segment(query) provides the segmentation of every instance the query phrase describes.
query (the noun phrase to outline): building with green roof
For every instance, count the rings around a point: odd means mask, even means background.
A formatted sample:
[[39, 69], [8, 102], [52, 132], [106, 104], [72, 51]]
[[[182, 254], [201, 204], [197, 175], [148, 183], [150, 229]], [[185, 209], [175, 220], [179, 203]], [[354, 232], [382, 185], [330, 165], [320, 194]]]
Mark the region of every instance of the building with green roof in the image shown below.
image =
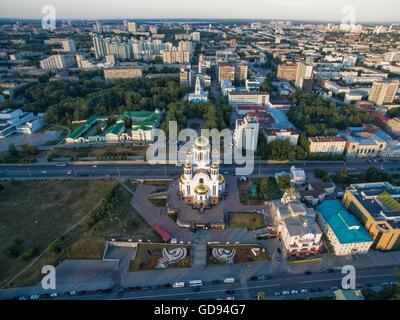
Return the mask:
[[324, 233], [329, 240], [337, 255], [343, 256], [344, 255], [350, 255], [358, 253], [367, 253], [373, 243], [373, 239], [367, 231], [353, 215], [349, 213], [339, 200], [325, 200], [317, 207], [318, 221]]
[[[157, 128], [160, 125], [164, 111], [160, 112], [157, 108], [154, 112], [145, 110], [137, 111], [127, 111], [117, 117], [116, 122], [112, 125], [107, 124], [112, 117], [102, 116], [93, 116], [88, 119], [72, 133], [67, 136], [66, 143], [79, 143], [102, 142], [135, 141], [140, 141], [149, 142], [154, 140], [153, 129]], [[132, 125], [131, 127], [126, 127], [129, 119]], [[102, 122], [101, 126], [96, 127], [100, 122]]]

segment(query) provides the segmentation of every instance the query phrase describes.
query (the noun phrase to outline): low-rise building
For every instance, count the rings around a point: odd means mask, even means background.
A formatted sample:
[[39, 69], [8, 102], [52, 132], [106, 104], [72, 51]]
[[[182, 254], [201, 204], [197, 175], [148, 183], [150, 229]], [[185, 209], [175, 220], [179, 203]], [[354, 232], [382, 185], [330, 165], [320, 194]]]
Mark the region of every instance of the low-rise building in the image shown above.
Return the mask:
[[334, 250], [336, 255], [343, 256], [361, 253], [367, 253], [373, 244], [373, 239], [369, 234], [353, 215], [349, 213], [339, 200], [325, 200], [316, 208], [317, 212], [317, 220], [321, 228]]
[[307, 188], [305, 190], [301, 190], [300, 192], [301, 198], [307, 201], [312, 205], [315, 206], [319, 203], [325, 200], [325, 197], [333, 194], [335, 190], [335, 185], [331, 182], [318, 182], [316, 183], [309, 183]]
[[264, 129], [266, 139], [268, 144], [276, 140], [285, 141], [283, 140], [289, 141], [291, 145], [296, 146], [298, 143], [299, 137], [299, 133], [295, 130], [293, 128], [285, 127], [283, 128], [269, 128], [265, 130]]
[[301, 184], [305, 183], [307, 178], [304, 170], [300, 168], [295, 168], [297, 167], [293, 166], [290, 169], [290, 174], [291, 182], [295, 184]]
[[143, 75], [143, 71], [141, 67], [114, 67], [112, 68], [105, 68], [104, 71], [104, 76], [105, 80], [122, 79], [137, 78], [141, 78]]
[[[131, 111], [126, 112], [119, 116], [114, 123], [110, 121], [112, 117], [102, 116], [92, 116], [73, 132], [67, 136], [66, 143], [80, 143], [103, 142], [135, 141], [146, 142], [151, 142], [154, 140], [153, 129], [159, 126], [163, 113], [157, 109], [153, 112], [144, 110], [135, 112]], [[126, 124], [131, 123], [131, 125]]]
[[229, 104], [234, 107], [239, 105], [246, 106], [261, 106], [259, 105], [265, 106], [268, 104], [269, 100], [269, 94], [265, 92], [240, 92], [234, 91], [236, 92], [230, 92], [228, 95]]
[[345, 150], [346, 144], [346, 140], [338, 136], [320, 136], [316, 137], [310, 137], [309, 140], [310, 143], [309, 148], [311, 154], [320, 153], [320, 154], [339, 155], [343, 155]]
[[373, 248], [386, 251], [391, 250], [400, 250], [400, 188], [394, 186], [387, 182], [376, 183], [356, 184], [350, 186], [346, 191], [343, 200], [344, 206], [358, 218], [368, 231], [374, 241]]
[[353, 127], [347, 129], [343, 136], [344, 139], [347, 140], [346, 147], [345, 149], [347, 158], [371, 158], [379, 156], [386, 148], [387, 142], [373, 133], [367, 131], [362, 127]]
[[30, 112], [25, 112], [20, 109], [4, 109], [0, 111], [0, 139], [5, 138], [12, 135], [18, 132], [23, 133], [30, 134], [34, 132], [43, 126], [42, 115], [36, 115]]
[[273, 201], [271, 207], [271, 212], [280, 237], [282, 241], [285, 250], [286, 256], [306, 256], [318, 254], [323, 243], [322, 236], [322, 232], [316, 221], [316, 212], [311, 208], [306, 208], [302, 203], [290, 203], [285, 205], [278, 201]]

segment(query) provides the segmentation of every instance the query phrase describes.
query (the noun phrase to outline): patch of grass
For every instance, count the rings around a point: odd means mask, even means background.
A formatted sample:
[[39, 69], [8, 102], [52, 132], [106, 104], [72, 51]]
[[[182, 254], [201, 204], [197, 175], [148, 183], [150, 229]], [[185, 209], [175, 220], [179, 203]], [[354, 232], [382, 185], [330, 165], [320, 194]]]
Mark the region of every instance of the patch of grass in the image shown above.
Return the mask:
[[149, 202], [153, 204], [156, 207], [162, 208], [166, 208], [167, 206], [167, 200], [165, 199], [149, 199]]
[[143, 185], [161, 186], [166, 186], [172, 181], [168, 180], [144, 180]]
[[39, 259], [36, 263], [15, 281], [12, 285], [17, 286], [22, 286], [34, 284], [40, 279], [42, 267], [47, 264], [56, 265], [65, 259], [101, 259], [103, 255], [106, 242], [106, 240], [114, 236], [126, 236], [133, 239], [149, 239], [156, 242], [161, 240], [160, 238], [133, 208], [130, 203], [132, 194], [121, 185], [116, 186], [114, 182], [103, 197], [101, 204], [94, 210], [87, 210], [86, 214], [90, 212], [90, 215], [84, 220], [64, 238], [59, 239], [56, 244], [48, 248], [46, 254]]
[[188, 250], [188, 255], [183, 259], [175, 264], [172, 264], [167, 267], [168, 269], [175, 268], [187, 268], [191, 267], [192, 261], [192, 249], [191, 245], [181, 245], [167, 244], [151, 243], [153, 244], [146, 243], [142, 243], [138, 245], [136, 256], [134, 260], [130, 261], [129, 268], [129, 272], [140, 271], [147, 271], [155, 269], [159, 260], [162, 256], [162, 249], [166, 248], [170, 250], [182, 247], [186, 247]]
[[259, 213], [230, 213], [229, 216], [229, 228], [245, 228], [249, 231], [251, 231], [261, 229], [266, 227], [266, 226], [263, 215]]
[[46, 249], [51, 242], [58, 238], [69, 228], [80, 221], [112, 188], [116, 183], [112, 181], [88, 181], [61, 181], [31, 182], [12, 181], [4, 183], [4, 189], [1, 193], [0, 200], [0, 279], [4, 281], [20, 270], [35, 256]]
[[[234, 257], [234, 263], [245, 263], [265, 261], [270, 260], [270, 257], [267, 251], [264, 247], [257, 245], [209, 245], [207, 248], [208, 253], [207, 258], [207, 263], [210, 264], [225, 264], [225, 263], [215, 258], [212, 254], [212, 248], [223, 248], [229, 250], [235, 249], [236, 253]], [[261, 248], [257, 256], [255, 256], [252, 252], [251, 248]], [[263, 251], [264, 248], [264, 253]]]

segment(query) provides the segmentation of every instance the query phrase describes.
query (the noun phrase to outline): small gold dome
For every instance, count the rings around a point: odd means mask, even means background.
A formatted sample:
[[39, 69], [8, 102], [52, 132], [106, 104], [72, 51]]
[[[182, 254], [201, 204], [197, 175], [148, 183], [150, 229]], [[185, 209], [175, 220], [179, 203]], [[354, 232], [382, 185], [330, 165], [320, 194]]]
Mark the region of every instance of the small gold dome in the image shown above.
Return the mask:
[[209, 188], [205, 185], [199, 185], [195, 187], [195, 193], [199, 195], [204, 195], [208, 194]]
[[203, 149], [209, 146], [209, 139], [205, 138], [207, 137], [201, 136], [197, 138], [196, 137], [195, 143], [196, 147], [200, 148], [198, 149]]
[[211, 165], [211, 168], [214, 169], [219, 169], [219, 165], [215, 163]]
[[219, 183], [220, 185], [224, 184], [225, 181], [224, 176], [220, 175], [219, 176]]

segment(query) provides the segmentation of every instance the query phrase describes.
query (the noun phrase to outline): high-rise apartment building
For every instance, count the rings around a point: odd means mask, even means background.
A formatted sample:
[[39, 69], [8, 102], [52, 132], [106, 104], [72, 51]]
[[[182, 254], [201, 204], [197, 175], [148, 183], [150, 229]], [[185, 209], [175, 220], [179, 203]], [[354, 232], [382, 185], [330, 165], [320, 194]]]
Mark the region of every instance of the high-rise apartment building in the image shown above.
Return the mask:
[[295, 86], [300, 89], [309, 89], [310, 85], [312, 88], [313, 70], [313, 66], [302, 62], [298, 62], [297, 67], [297, 71], [296, 75]]
[[190, 65], [186, 66], [181, 67], [180, 72], [180, 82], [181, 86], [186, 87], [191, 87], [194, 85], [195, 79], [195, 72], [191, 69]]
[[393, 81], [388, 80], [386, 81], [382, 81], [374, 82], [370, 91], [369, 97], [369, 101], [376, 103], [377, 105], [381, 105], [393, 102], [399, 88], [399, 83], [398, 79]]
[[133, 32], [131, 33], [137, 32], [137, 24], [134, 22], [128, 22], [127, 25], [128, 32]]
[[236, 121], [236, 125], [234, 133], [234, 143], [236, 148], [253, 151], [255, 152], [257, 149], [259, 130], [259, 124], [256, 117], [248, 114], [244, 119], [240, 119]]
[[297, 71], [297, 64], [295, 63], [286, 63], [284, 64], [280, 64], [278, 67], [277, 74], [277, 78], [281, 80], [292, 81], [296, 81]]
[[248, 66], [245, 62], [241, 62], [237, 64], [236, 63], [235, 70], [235, 80], [238, 81], [243, 81], [247, 79], [248, 75]]
[[96, 59], [99, 60], [105, 57], [106, 55], [106, 50], [105, 43], [102, 35], [96, 35], [94, 36], [93, 37], [93, 43], [95, 54]]
[[223, 81], [232, 81], [232, 83], [235, 79], [236, 70], [235, 65], [227, 64], [220, 64], [218, 67], [218, 80], [220, 84]]

